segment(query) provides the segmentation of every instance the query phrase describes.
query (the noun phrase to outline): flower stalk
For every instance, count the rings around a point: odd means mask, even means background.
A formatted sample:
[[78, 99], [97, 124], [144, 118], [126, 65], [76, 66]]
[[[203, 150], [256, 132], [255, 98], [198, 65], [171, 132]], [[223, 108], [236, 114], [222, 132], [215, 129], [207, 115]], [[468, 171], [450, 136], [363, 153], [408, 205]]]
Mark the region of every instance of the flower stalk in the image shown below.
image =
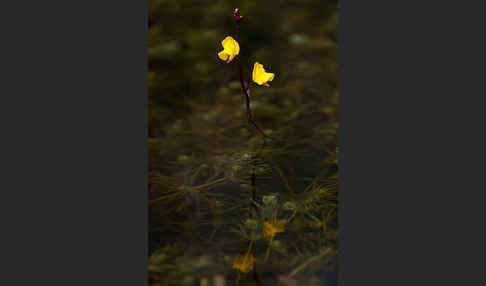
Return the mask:
[[[241, 59], [241, 52], [237, 57], [237, 64], [238, 68], [241, 87], [246, 99], [246, 107], [247, 115], [248, 119], [265, 139], [273, 139], [267, 135], [255, 120], [252, 115], [251, 111], [250, 102], [250, 95], [249, 84], [245, 87], [243, 76], [243, 71], [241, 62], [240, 57]], [[240, 23], [243, 17], [240, 14], [239, 10], [235, 8], [235, 21], [236, 25], [237, 39], [238, 44], [240, 44]]]

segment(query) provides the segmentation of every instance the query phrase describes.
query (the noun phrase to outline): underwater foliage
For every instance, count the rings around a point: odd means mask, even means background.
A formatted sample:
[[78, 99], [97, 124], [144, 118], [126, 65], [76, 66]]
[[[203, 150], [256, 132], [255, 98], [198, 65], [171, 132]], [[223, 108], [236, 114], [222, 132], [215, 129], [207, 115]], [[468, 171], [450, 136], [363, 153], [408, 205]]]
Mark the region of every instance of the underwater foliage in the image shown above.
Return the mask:
[[[216, 279], [227, 285], [278, 285], [279, 281], [294, 281], [300, 285], [333, 285], [338, 253], [338, 178], [338, 146], [337, 133], [339, 128], [337, 74], [337, 1], [285, 1], [269, 0], [264, 9], [258, 1], [244, 1], [239, 8], [242, 15], [240, 45], [236, 39], [233, 1], [150, 0], [149, 5], [149, 141], [149, 285], [216, 285]], [[237, 61], [241, 61], [246, 87], [253, 79], [250, 106], [253, 117], [267, 135], [276, 140], [268, 141], [248, 120], [245, 97], [239, 78]], [[256, 67], [256, 63], [263, 63], [272, 73]], [[272, 81], [272, 87], [259, 86]]]

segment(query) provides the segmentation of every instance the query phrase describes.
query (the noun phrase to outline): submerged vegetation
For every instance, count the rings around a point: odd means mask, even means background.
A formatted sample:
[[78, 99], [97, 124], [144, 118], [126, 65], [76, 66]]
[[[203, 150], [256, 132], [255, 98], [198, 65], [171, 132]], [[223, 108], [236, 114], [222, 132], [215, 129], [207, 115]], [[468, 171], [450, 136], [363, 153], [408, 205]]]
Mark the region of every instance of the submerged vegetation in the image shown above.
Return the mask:
[[[324, 285], [333, 285], [337, 262], [338, 200], [337, 172], [338, 168], [337, 10], [337, 1], [284, 1], [268, 0], [263, 8], [258, 1], [222, 1], [150, 0], [149, 10], [149, 199], [149, 285]], [[244, 17], [241, 24], [241, 38], [236, 36], [233, 10], [239, 8]], [[241, 83], [237, 61], [241, 61], [244, 78], [253, 81], [250, 94], [245, 98], [249, 82]], [[249, 109], [256, 124], [249, 121]], [[230, 35], [226, 46], [220, 42]]]

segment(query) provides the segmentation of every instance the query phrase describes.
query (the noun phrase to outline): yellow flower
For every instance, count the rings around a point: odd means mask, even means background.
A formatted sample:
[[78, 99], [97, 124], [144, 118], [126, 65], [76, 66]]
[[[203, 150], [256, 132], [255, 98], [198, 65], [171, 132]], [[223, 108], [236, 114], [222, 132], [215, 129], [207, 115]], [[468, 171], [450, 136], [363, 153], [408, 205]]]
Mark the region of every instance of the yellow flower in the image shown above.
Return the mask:
[[263, 230], [265, 239], [269, 239], [274, 237], [277, 233], [283, 232], [285, 228], [285, 220], [278, 220], [275, 219], [271, 220], [266, 220], [263, 225]]
[[238, 42], [234, 40], [231, 36], [228, 36], [221, 42], [224, 49], [224, 50], [218, 53], [218, 57], [227, 63], [231, 62], [235, 56], [239, 54], [239, 52], [240, 48]]
[[233, 264], [233, 268], [234, 268], [242, 272], [247, 273], [253, 269], [254, 261], [254, 257], [250, 253], [246, 253], [244, 254], [240, 254], [235, 257]]
[[275, 77], [274, 73], [267, 73], [263, 67], [263, 65], [257, 62], [255, 62], [252, 77], [253, 77], [253, 81], [260, 85], [269, 86], [268, 81], [272, 81]]

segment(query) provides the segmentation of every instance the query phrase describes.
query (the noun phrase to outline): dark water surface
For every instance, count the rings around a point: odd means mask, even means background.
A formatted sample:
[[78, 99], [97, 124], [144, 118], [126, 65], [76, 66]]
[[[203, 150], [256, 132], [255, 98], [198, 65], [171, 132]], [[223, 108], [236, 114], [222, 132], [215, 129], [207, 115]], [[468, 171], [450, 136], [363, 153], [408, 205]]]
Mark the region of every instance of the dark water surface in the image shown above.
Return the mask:
[[[337, 1], [266, 1], [264, 6], [258, 1], [187, 1], [152, 0], [149, 6], [149, 157], [149, 285], [336, 285], [336, 268], [338, 256], [337, 182], [338, 162], [337, 134], [338, 130], [337, 47]], [[276, 73], [270, 87], [250, 83], [251, 107], [254, 118], [266, 133], [276, 139], [269, 142], [248, 122], [244, 94], [241, 88], [236, 60], [228, 64], [218, 59], [217, 53], [222, 50], [221, 41], [227, 36], [235, 36], [235, 25], [232, 13], [237, 6], [242, 13], [240, 53], [245, 84], [255, 61], [262, 63], [268, 72]]]

